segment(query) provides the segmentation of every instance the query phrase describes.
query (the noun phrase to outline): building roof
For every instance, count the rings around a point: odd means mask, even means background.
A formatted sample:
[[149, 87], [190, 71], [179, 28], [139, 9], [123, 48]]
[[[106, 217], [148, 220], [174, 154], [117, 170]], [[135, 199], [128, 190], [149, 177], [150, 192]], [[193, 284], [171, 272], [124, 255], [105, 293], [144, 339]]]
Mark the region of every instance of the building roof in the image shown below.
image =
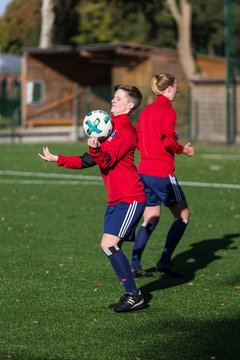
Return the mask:
[[[178, 57], [178, 53], [175, 49], [165, 48], [160, 48], [151, 46], [129, 43], [97, 43], [95, 44], [86, 44], [75, 46], [58, 46], [44, 49], [38, 48], [26, 48], [22, 51], [25, 56], [30, 55], [37, 58], [41, 61], [46, 62], [46, 60], [55, 62], [58, 57], [66, 59], [71, 58], [71, 62], [72, 66], [80, 61], [89, 63], [90, 64], [112, 66], [127, 66], [130, 68], [152, 56], [162, 56], [169, 59], [169, 61]], [[216, 77], [226, 77], [225, 64], [225, 57], [213, 56], [198, 54], [195, 59], [201, 70], [203, 76]]]
[[126, 61], [131, 61], [135, 62], [142, 61], [148, 58], [150, 52], [165, 52], [163, 51], [172, 52], [176, 52], [175, 50], [167, 49], [162, 49], [150, 46], [135, 44], [119, 43], [115, 44], [111, 43], [98, 43], [96, 44], [86, 44], [78, 46], [58, 46], [50, 48], [43, 49], [39, 48], [24, 48], [23, 54], [27, 55], [31, 55], [35, 57], [41, 58], [45, 56], [45, 55], [50, 56], [61, 55], [66, 56], [73, 55], [77, 55], [78, 57], [85, 58], [88, 62], [92, 62], [100, 64], [113, 65], [117, 65], [123, 61], [126, 63]]

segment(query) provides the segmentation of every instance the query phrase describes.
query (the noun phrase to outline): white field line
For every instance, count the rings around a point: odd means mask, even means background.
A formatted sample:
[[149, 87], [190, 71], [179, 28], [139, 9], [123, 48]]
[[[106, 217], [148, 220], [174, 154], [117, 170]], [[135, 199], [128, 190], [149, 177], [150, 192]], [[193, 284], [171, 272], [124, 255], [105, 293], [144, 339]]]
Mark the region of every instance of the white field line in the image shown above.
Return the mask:
[[49, 181], [45, 180], [23, 179], [0, 179], [0, 184], [14, 184], [33, 185], [64, 185], [64, 186], [68, 185], [72, 186], [89, 185], [103, 185], [103, 183], [98, 181], [88, 181], [82, 180], [84, 181], [64, 180], [55, 180]]
[[[57, 185], [55, 184], [64, 185], [79, 185], [81, 184], [86, 185], [91, 185], [89, 184], [95, 185], [97, 184], [102, 185], [103, 183], [101, 176], [79, 175], [50, 173], [32, 172], [17, 171], [7, 170], [0, 170], [0, 175], [8, 176], [33, 177], [55, 178], [59, 180], [56, 181], [52, 180], [40, 180], [28, 179], [30, 180], [24, 179], [0, 179], [0, 184], [39, 184], [41, 185], [46, 184], [50, 184]], [[180, 185], [196, 187], [220, 188], [231, 189], [240, 189], [240, 184], [229, 184], [219, 183], [199, 182], [183, 181], [179, 181]], [[75, 179], [73, 180], [67, 180], [69, 179]]]
[[240, 184], [232, 184], [216, 183], [200, 182], [180, 181], [179, 182], [180, 185], [196, 187], [200, 187], [217, 188], [234, 189], [239, 189], [240, 191]]
[[[34, 172], [17, 171], [7, 170], [0, 170], [0, 175], [8, 176], [25, 177], [38, 177], [50, 179], [48, 180], [22, 179], [0, 179], [0, 184], [8, 184], [43, 185], [69, 185], [73, 186], [78, 185], [103, 185], [102, 177], [100, 176], [77, 175], [71, 174], [65, 174]], [[50, 180], [52, 179], [59, 179], [57, 180]], [[73, 179], [75, 180], [68, 180]]]
[[231, 154], [233, 155], [227, 154], [203, 154], [200, 156], [204, 159], [211, 160], [240, 160], [240, 155], [236, 154]]
[[85, 180], [94, 181], [94, 180], [98, 181], [102, 181], [102, 177], [101, 176], [97, 176], [79, 175], [65, 174], [57, 173], [53, 173], [33, 172], [16, 171], [8, 170], [0, 170], [0, 175], [20, 176], [25, 177], [35, 177], [54, 178], [60, 178], [80, 180], [82, 179]]

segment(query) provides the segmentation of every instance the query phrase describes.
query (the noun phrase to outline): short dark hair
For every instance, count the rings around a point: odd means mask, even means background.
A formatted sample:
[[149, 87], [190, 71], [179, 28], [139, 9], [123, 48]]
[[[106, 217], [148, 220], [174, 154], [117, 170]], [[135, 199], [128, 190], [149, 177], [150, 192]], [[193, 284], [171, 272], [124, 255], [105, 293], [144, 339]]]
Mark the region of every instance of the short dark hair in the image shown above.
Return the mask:
[[133, 102], [134, 103], [134, 107], [132, 110], [132, 111], [136, 109], [140, 104], [142, 100], [142, 95], [140, 91], [137, 87], [129, 85], [119, 84], [115, 86], [114, 87], [114, 92], [115, 92], [120, 89], [121, 90], [125, 91]]

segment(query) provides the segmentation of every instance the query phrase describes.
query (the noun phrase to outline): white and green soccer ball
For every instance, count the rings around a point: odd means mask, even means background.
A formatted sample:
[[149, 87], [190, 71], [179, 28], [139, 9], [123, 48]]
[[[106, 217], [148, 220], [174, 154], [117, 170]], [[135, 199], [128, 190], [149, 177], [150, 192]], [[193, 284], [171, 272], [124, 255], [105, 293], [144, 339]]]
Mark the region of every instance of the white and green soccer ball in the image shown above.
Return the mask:
[[111, 133], [113, 127], [110, 115], [106, 112], [102, 110], [94, 110], [87, 113], [83, 121], [83, 128], [87, 136], [93, 138], [104, 138], [108, 137]]

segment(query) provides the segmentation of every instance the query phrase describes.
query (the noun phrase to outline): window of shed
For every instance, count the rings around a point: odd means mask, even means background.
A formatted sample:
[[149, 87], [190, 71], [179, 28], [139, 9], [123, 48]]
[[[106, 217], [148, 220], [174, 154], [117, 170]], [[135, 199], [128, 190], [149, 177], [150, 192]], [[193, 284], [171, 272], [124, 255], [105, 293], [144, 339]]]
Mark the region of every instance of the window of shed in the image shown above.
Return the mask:
[[43, 102], [44, 100], [44, 82], [42, 81], [28, 81], [27, 84], [27, 104], [38, 104]]

